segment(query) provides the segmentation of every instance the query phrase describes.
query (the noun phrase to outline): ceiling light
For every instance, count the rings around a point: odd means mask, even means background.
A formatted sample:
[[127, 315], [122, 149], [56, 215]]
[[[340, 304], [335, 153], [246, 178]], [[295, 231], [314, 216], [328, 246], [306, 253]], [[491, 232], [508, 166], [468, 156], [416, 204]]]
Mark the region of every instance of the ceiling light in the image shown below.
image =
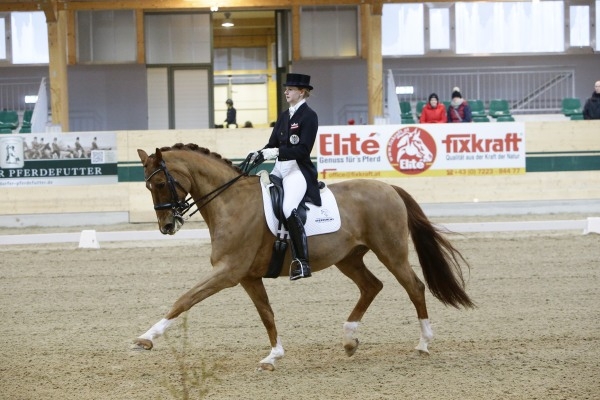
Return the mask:
[[234, 25], [234, 24], [231, 18], [230, 19], [231, 14], [227, 12], [226, 14], [225, 12], [225, 19], [222, 23], [221, 25], [224, 27], [233, 27]]

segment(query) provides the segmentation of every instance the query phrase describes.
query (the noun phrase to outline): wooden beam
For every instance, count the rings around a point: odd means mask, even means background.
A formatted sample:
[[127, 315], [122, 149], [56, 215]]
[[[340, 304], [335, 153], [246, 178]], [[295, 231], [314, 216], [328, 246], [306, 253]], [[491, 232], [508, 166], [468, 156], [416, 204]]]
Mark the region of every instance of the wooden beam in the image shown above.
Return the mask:
[[366, 38], [368, 43], [367, 48], [367, 81], [368, 103], [368, 123], [373, 124], [376, 117], [383, 116], [383, 75], [381, 27], [381, 14], [374, 14], [370, 6], [366, 6], [362, 9], [368, 12], [367, 23], [366, 27], [367, 31]]
[[56, 125], [61, 125], [62, 132], [69, 132], [69, 126], [68, 88], [67, 69], [67, 53], [66, 49], [67, 43], [67, 16], [66, 11], [58, 10], [56, 21], [48, 22], [49, 60], [49, 75], [51, 99], [52, 123]]
[[136, 62], [139, 64], [145, 64], [145, 27], [144, 14], [142, 10], [136, 10], [135, 14], [136, 32]]
[[76, 36], [77, 38], [76, 27], [76, 20], [74, 11], [66, 11], [67, 15], [67, 65], [75, 65], [77, 62], [77, 43]]

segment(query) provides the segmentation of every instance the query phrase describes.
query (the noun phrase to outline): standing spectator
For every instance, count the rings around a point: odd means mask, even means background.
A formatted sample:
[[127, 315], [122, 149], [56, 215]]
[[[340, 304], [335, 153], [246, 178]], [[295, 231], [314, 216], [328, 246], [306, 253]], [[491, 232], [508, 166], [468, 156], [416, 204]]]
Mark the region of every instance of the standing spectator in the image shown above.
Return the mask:
[[472, 122], [472, 116], [471, 109], [467, 101], [463, 99], [462, 95], [459, 87], [453, 88], [451, 103], [447, 111], [447, 122], [452, 123], [468, 122]]
[[584, 106], [583, 111], [583, 117], [585, 120], [600, 119], [600, 80], [595, 82], [595, 90], [591, 97], [587, 100]]
[[[224, 122], [226, 127], [237, 127], [236, 114], [237, 113], [235, 108], [233, 107], [233, 103], [232, 99], [228, 99], [226, 100], [227, 108], [227, 116]], [[231, 125], [236, 125], [234, 126]]]
[[420, 123], [447, 123], [447, 117], [446, 110], [444, 104], [440, 103], [437, 93], [431, 93], [428, 99], [428, 103], [423, 107], [420, 119]]

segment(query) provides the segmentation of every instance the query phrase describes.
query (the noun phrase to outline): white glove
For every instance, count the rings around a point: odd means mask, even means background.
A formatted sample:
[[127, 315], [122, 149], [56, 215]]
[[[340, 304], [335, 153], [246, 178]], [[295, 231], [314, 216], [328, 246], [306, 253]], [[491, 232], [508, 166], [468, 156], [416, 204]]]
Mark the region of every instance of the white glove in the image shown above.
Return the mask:
[[265, 160], [275, 159], [278, 155], [279, 153], [279, 149], [277, 148], [265, 148], [267, 149], [262, 149], [261, 152]]
[[253, 152], [249, 154], [250, 158], [249, 162], [252, 163], [255, 161], [259, 154], [259, 153], [260, 152], [257, 151]]

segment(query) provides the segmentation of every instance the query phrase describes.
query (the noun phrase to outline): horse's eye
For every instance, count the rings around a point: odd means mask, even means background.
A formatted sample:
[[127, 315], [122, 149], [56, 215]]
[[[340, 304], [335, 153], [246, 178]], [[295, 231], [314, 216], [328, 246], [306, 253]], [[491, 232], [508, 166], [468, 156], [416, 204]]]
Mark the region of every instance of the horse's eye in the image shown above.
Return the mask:
[[163, 189], [166, 185], [166, 183], [164, 182], [160, 182], [156, 184], [156, 188], [159, 189]]

